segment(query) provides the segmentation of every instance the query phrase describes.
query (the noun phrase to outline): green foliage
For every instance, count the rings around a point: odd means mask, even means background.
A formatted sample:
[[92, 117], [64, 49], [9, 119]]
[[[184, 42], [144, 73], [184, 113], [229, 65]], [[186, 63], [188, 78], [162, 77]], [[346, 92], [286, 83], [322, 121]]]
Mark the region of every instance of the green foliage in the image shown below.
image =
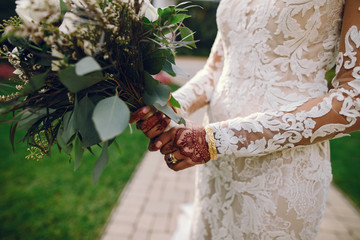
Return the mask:
[[[2, 194], [0, 200], [0, 239], [14, 240], [19, 239], [23, 240], [46, 239], [99, 239], [104, 226], [113, 208], [117, 204], [118, 197], [146, 150], [147, 140], [140, 131], [136, 131], [131, 135], [127, 129], [118, 139], [119, 145], [125, 150], [120, 157], [115, 147], [109, 147], [109, 163], [96, 186], [92, 184], [93, 180], [91, 174], [97, 158], [89, 152], [85, 152], [83, 161], [87, 164], [82, 164], [78, 170], [74, 172], [73, 162], [69, 162], [69, 157], [54, 150], [51, 158], [46, 157], [39, 162], [24, 159], [26, 152], [26, 145], [21, 143], [16, 145], [16, 154], [12, 152], [8, 139], [8, 126], [0, 124], [0, 151], [1, 155], [0, 168], [0, 190]], [[94, 154], [100, 155], [101, 147], [93, 147]], [[25, 134], [21, 130], [18, 135]]]
[[338, 139], [331, 140], [331, 158], [333, 177], [333, 182], [344, 192], [348, 195], [357, 206], [360, 210], [360, 177], [359, 173], [360, 167], [360, 157], [359, 153], [360, 139], [360, 132], [351, 133], [352, 137], [345, 137]]
[[[165, 71], [174, 76], [180, 71], [175, 64], [175, 49], [183, 47], [195, 48], [193, 32], [183, 25], [183, 21], [191, 16], [186, 13], [192, 7], [187, 3], [158, 10], [159, 15], [157, 19], [138, 18], [142, 1], [136, 0], [132, 3], [121, 1], [105, 1], [99, 4], [95, 2], [87, 1], [80, 5], [67, 5], [64, 0], [60, 0], [60, 13], [52, 2], [44, 2], [44, 9], [35, 11], [45, 11], [43, 15], [55, 17], [43, 17], [37, 21], [22, 21], [18, 18], [14, 18], [4, 23], [0, 28], [6, 27], [9, 34], [5, 35], [9, 45], [0, 52], [3, 57], [8, 58], [19, 74], [15, 81], [18, 85], [14, 95], [9, 95], [2, 98], [9, 109], [7, 113], [11, 112], [21, 118], [20, 125], [28, 131], [23, 138], [31, 147], [31, 157], [50, 155], [52, 146], [56, 143], [59, 149], [74, 159], [76, 169], [80, 166], [85, 149], [90, 151], [93, 146], [102, 145], [103, 149], [94, 170], [94, 182], [98, 179], [108, 160], [107, 148], [112, 144], [114, 139], [122, 133], [128, 124], [130, 111], [134, 111], [145, 105], [154, 105], [175, 121], [182, 120], [167, 104], [170, 94], [170, 88], [153, 79], [152, 75]], [[64, 14], [71, 10], [75, 19], [68, 19]], [[13, 139], [17, 124], [11, 130]], [[33, 5], [28, 5], [28, 10], [33, 11]], [[60, 26], [66, 26], [67, 32]], [[173, 98], [171, 102], [178, 104]]]
[[80, 73], [91, 72], [85, 75], [78, 75], [76, 72], [76, 67], [74, 66], [70, 66], [65, 69], [61, 70], [59, 73], [59, 79], [72, 93], [76, 93], [89, 87], [103, 80], [104, 79], [103, 75], [101, 71], [96, 71], [86, 70], [80, 71]]
[[130, 117], [130, 112], [128, 108], [124, 102], [117, 96], [113, 96], [102, 100], [97, 104], [94, 110], [92, 117], [96, 129], [102, 141], [107, 141], [112, 139], [121, 134], [125, 129], [128, 126]]
[[[183, 48], [177, 50], [177, 55], [189, 55], [204, 56], [208, 56], [211, 48], [216, 36], [217, 31], [216, 14], [217, 8], [219, 3], [214, 1], [213, 2], [199, 1], [194, 0], [190, 2], [201, 7], [190, 8], [187, 14], [191, 15], [192, 17], [184, 20], [184, 25], [189, 28], [195, 33], [194, 38], [200, 40], [196, 44], [197, 48], [193, 50]], [[178, 0], [178, 2], [185, 2], [182, 0]]]

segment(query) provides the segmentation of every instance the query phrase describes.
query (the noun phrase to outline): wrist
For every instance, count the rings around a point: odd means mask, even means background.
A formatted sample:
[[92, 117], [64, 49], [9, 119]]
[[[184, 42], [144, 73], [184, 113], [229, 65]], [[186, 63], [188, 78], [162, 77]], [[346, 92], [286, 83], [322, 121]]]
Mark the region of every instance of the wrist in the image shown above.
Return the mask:
[[214, 135], [213, 131], [209, 126], [205, 126], [205, 134], [206, 132], [205, 138], [208, 145], [208, 148], [210, 156], [210, 160], [217, 160], [217, 150], [216, 148]]

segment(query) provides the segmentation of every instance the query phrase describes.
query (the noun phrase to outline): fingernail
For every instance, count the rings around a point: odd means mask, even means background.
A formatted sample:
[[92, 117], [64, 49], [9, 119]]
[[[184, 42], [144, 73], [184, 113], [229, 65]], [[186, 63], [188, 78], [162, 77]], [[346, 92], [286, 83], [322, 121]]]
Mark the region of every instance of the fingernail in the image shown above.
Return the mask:
[[157, 148], [160, 148], [162, 146], [162, 142], [161, 141], [157, 141], [155, 144], [156, 149]]
[[149, 112], [149, 108], [143, 108], [142, 112], [145, 113], [145, 114]]

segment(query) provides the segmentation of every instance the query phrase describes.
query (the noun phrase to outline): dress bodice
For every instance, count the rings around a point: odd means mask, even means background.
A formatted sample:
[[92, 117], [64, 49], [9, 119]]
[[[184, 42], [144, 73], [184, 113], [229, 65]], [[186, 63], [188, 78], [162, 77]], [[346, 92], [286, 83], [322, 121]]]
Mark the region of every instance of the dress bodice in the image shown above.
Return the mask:
[[[218, 27], [222, 40], [224, 55], [224, 66], [222, 74], [217, 83], [211, 102], [213, 110], [214, 121], [224, 120], [230, 117], [246, 116], [252, 113], [275, 109], [291, 104], [301, 104], [310, 97], [316, 97], [322, 95], [328, 90], [325, 78], [325, 72], [334, 66], [337, 52], [338, 38], [340, 30], [343, 1], [339, 0], [324, 1], [290, 0], [222, 0], [219, 6], [217, 16]], [[223, 109], [224, 106], [229, 114], [220, 113], [215, 109]]]

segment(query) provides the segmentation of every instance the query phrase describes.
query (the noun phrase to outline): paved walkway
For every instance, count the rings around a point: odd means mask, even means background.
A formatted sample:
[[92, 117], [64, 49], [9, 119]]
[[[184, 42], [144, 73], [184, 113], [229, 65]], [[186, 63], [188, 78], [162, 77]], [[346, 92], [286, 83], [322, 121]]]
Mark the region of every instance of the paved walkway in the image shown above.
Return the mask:
[[[170, 240], [172, 234], [176, 228], [178, 216], [180, 212], [180, 206], [184, 203], [189, 203], [193, 201], [194, 187], [194, 169], [191, 169], [175, 173], [168, 169], [162, 157], [159, 153], [147, 153], [138, 168], [133, 177], [119, 198], [119, 202], [108, 222], [101, 240]], [[320, 227], [320, 232], [316, 240], [360, 240], [360, 215], [338, 190], [332, 186], [329, 192], [325, 214], [323, 221]], [[188, 71], [191, 75], [204, 64], [204, 59], [179, 59], [178, 64], [184, 69]], [[192, 116], [192, 120], [199, 122], [203, 113], [201, 111]], [[179, 83], [182, 83], [184, 79], [178, 78]]]

